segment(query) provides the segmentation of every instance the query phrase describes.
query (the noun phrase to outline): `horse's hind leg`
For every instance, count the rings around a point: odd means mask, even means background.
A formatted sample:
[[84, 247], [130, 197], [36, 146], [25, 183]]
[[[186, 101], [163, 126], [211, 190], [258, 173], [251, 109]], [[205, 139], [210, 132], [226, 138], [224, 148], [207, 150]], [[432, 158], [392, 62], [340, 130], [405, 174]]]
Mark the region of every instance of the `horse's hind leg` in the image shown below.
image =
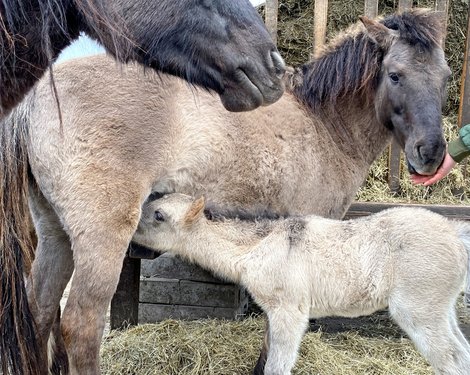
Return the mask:
[[459, 375], [463, 375], [468, 374], [470, 367], [470, 354], [468, 350], [454, 333], [453, 323], [449, 317], [449, 312], [454, 306], [435, 306], [434, 302], [427, 305], [411, 306], [407, 307], [405, 302], [402, 300], [398, 303], [391, 303], [389, 307], [390, 312], [393, 318], [398, 324], [408, 335], [422, 355], [426, 358], [433, 368], [436, 374]]
[[61, 297], [73, 270], [73, 259], [68, 237], [64, 231], [58, 218], [54, 211], [46, 200], [36, 188], [31, 188], [29, 202], [38, 240], [35, 257], [27, 283], [28, 295], [35, 318], [40, 345], [45, 355], [52, 326], [55, 320]]

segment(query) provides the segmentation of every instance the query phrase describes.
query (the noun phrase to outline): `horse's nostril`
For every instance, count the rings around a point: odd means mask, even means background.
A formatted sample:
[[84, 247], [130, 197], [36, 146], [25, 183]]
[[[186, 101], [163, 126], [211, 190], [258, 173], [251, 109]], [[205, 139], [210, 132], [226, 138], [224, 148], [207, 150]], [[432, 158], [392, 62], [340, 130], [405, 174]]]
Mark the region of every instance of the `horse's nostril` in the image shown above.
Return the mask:
[[422, 145], [417, 145], [416, 148], [417, 156], [421, 159], [423, 158], [422, 151]]
[[272, 51], [271, 54], [271, 58], [272, 58], [275, 69], [276, 74], [278, 77], [282, 77], [284, 74], [286, 70], [286, 67], [284, 61], [281, 56], [277, 51]]

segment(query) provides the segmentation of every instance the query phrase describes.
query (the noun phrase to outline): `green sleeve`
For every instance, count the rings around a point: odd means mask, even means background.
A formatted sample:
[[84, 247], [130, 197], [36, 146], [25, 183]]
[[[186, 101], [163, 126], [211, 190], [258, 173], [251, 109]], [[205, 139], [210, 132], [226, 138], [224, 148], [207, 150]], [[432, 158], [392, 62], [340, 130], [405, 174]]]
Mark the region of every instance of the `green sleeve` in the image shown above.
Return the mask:
[[470, 123], [460, 129], [459, 134], [459, 138], [458, 138], [448, 143], [448, 152], [453, 159], [458, 163], [462, 161], [466, 157], [470, 156]]

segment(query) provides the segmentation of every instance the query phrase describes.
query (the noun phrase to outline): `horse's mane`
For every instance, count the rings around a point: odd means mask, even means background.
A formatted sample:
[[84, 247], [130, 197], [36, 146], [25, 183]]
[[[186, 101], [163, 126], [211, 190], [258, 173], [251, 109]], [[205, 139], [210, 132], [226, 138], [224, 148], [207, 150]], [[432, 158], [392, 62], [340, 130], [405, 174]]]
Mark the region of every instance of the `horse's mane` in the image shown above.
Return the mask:
[[[340, 99], [352, 94], [361, 93], [369, 103], [377, 87], [383, 58], [387, 51], [378, 46], [369, 36], [362, 25], [358, 23], [348, 30], [339, 35], [317, 55], [314, 59], [288, 75], [287, 80], [287, 86], [299, 100], [315, 111], [322, 105], [329, 103], [333, 105]], [[397, 32], [399, 38], [409, 44], [417, 47], [424, 51], [430, 51], [440, 43], [444, 36], [441, 13], [421, 9], [417, 9], [399, 14], [390, 15], [379, 21], [387, 27]]]
[[[126, 60], [132, 42], [126, 38], [127, 32], [123, 27], [118, 14], [111, 9], [110, 2], [99, 0], [39, 0], [35, 3], [30, 1], [8, 0], [0, 0], [0, 63], [3, 64], [14, 56], [16, 43], [23, 43], [21, 33], [26, 23], [31, 25], [31, 32], [38, 33], [39, 41], [50, 65], [57, 54], [51, 42], [51, 36], [60, 32], [65, 36], [69, 35], [69, 30], [75, 28], [79, 20], [86, 20], [87, 26], [95, 36], [100, 37], [104, 29], [114, 31], [106, 35], [111, 35], [112, 41], [106, 45], [114, 45], [113, 52], [119, 60]], [[34, 21], [40, 24], [40, 30], [35, 29]], [[71, 16], [77, 18], [71, 20]]]
[[282, 218], [282, 216], [272, 211], [263, 207], [255, 208], [250, 210], [246, 210], [241, 208], [235, 207], [219, 207], [212, 204], [208, 202], [204, 210], [204, 214], [207, 219], [211, 221], [216, 221], [237, 220], [242, 221], [253, 222], [263, 220], [276, 220]]

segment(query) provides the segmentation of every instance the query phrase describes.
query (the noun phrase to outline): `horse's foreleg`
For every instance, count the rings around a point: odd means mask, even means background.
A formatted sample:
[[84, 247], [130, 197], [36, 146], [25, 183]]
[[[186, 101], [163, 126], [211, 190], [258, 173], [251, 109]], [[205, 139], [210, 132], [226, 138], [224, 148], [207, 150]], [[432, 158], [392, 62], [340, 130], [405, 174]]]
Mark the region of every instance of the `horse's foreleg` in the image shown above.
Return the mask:
[[126, 234], [110, 226], [106, 232], [85, 233], [72, 240], [75, 263], [75, 270], [67, 303], [62, 316], [62, 331], [69, 358], [71, 375], [94, 375], [99, 374], [99, 349], [105, 324], [105, 316], [118, 283], [120, 272], [127, 247], [137, 222], [134, 227], [128, 229]]
[[295, 363], [302, 338], [308, 324], [308, 315], [303, 313], [297, 309], [288, 307], [286, 308], [277, 308], [276, 310], [268, 312], [269, 327], [268, 346], [268, 354], [264, 370], [265, 375], [290, 375]]

